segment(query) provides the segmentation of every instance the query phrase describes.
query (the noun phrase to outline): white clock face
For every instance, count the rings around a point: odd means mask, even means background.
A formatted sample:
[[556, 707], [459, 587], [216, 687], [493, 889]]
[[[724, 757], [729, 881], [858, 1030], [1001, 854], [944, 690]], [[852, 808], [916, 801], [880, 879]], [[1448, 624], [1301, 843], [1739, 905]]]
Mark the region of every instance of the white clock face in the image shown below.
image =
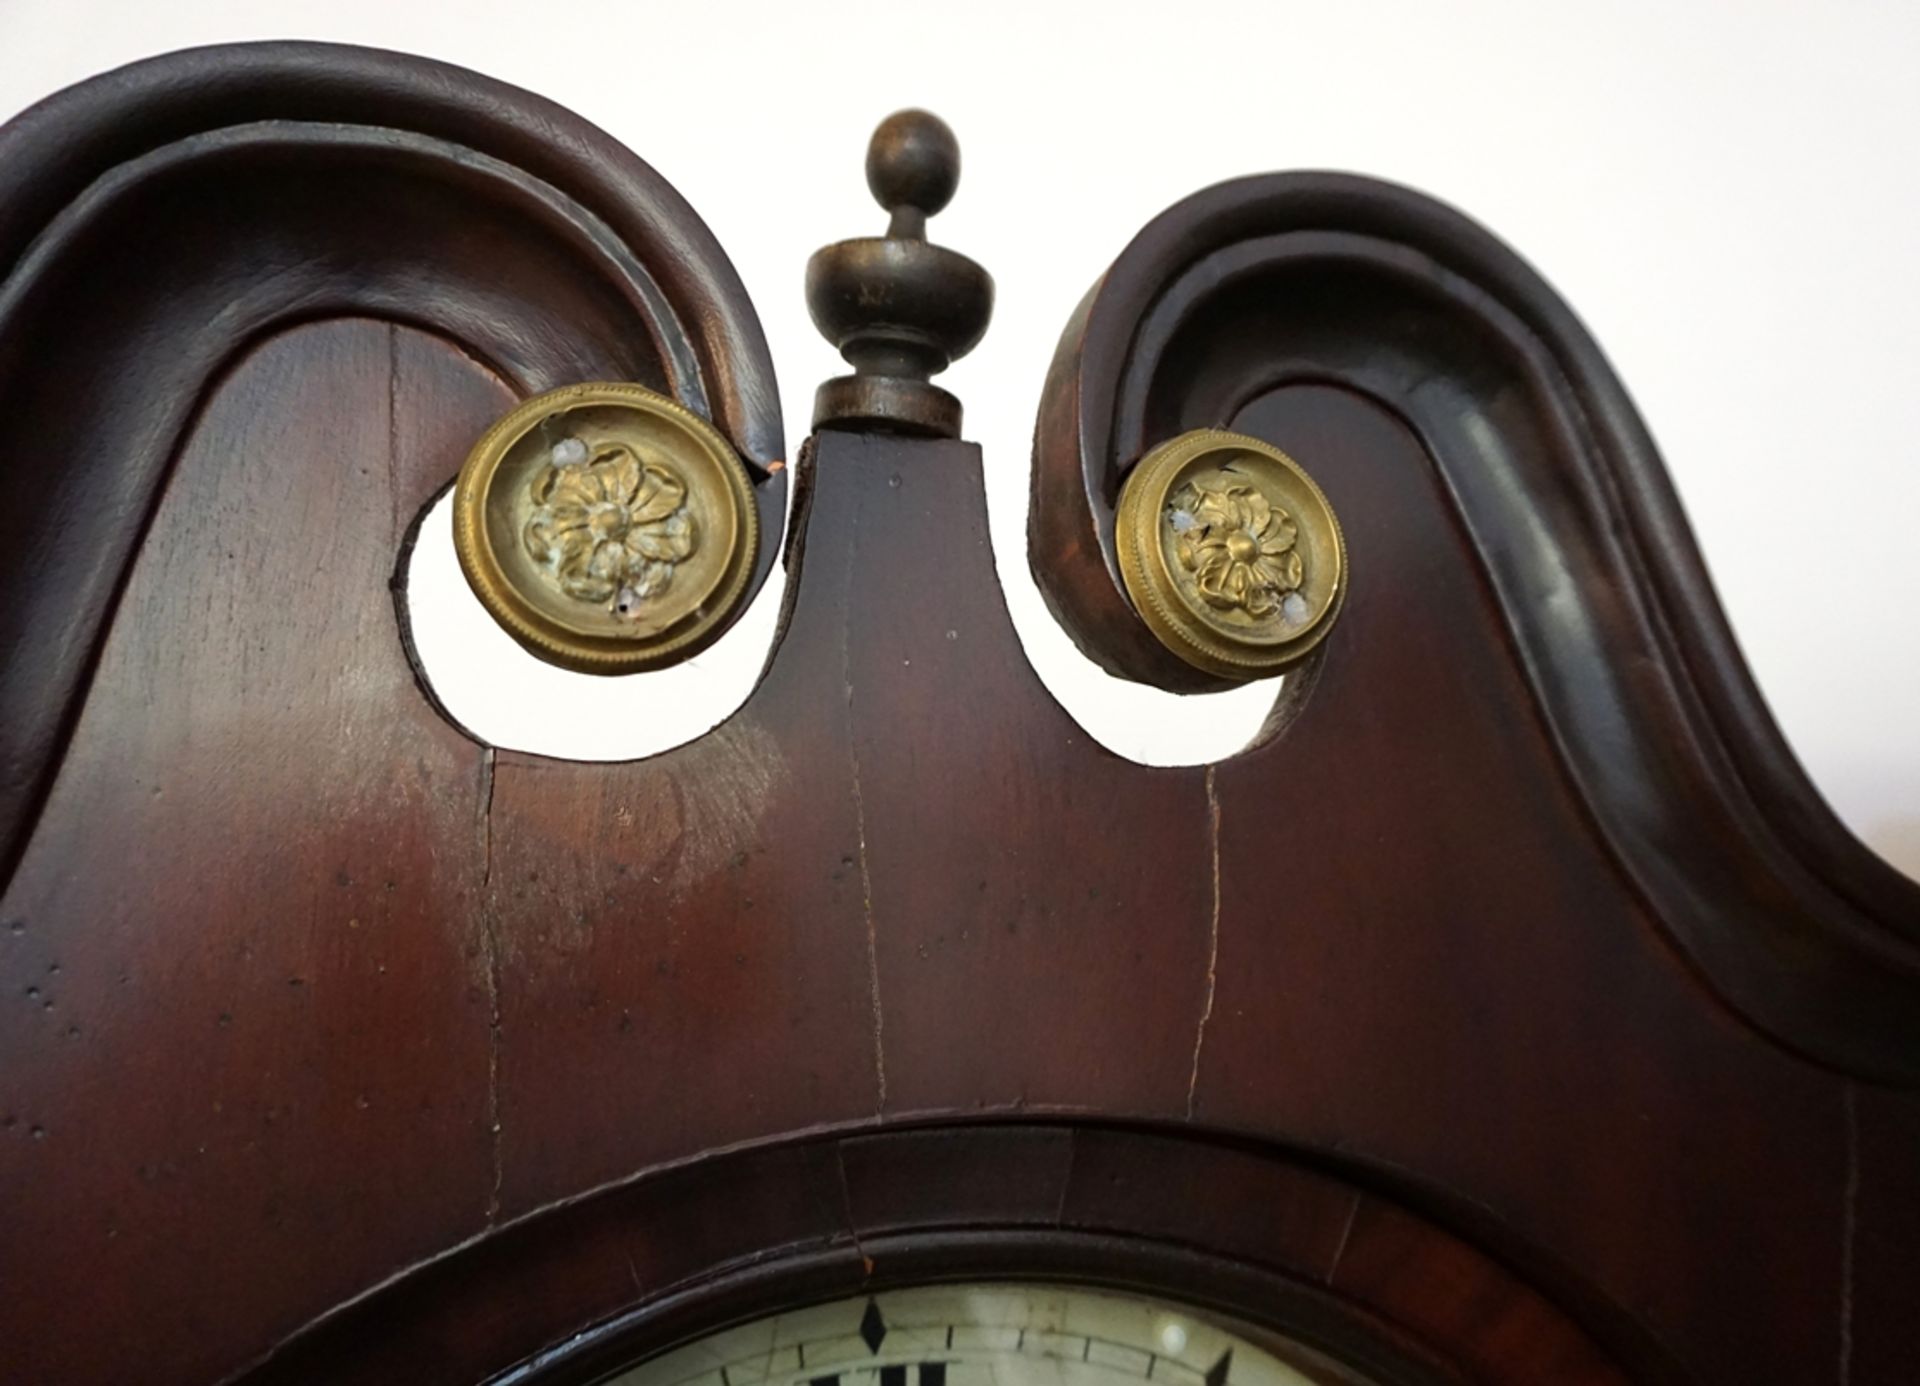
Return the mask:
[[674, 1349], [614, 1378], [609, 1386], [1143, 1386], [1352, 1386], [1363, 1378], [1308, 1351], [1261, 1333], [1256, 1338], [1185, 1307], [1125, 1294], [1055, 1285], [996, 1283], [920, 1287], [783, 1312]]

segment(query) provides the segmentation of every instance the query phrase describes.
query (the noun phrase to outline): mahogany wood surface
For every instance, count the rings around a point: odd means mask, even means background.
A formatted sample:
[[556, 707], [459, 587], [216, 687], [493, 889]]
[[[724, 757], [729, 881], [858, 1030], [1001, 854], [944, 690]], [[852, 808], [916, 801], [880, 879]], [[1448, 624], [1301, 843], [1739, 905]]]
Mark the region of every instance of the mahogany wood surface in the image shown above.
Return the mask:
[[[552, 104], [465, 71], [393, 54], [318, 44], [274, 43], [186, 51], [118, 70], [51, 97], [0, 130], [0, 453], [62, 458], [62, 466], [0, 471], [0, 573], [10, 600], [0, 608], [0, 866], [15, 862], [79, 706], [98, 641], [162, 482], [211, 383], [252, 344], [292, 323], [361, 313], [438, 332], [527, 393], [583, 379], [629, 379], [671, 392], [726, 431], [757, 477], [763, 528], [777, 532], [786, 502], [778, 401], [759, 325], [732, 269], [704, 227], [665, 181], [606, 135]], [[752, 585], [771, 569], [768, 545]]]
[[[1116, 672], [1174, 688], [1217, 684], [1164, 651], [1128, 607], [1114, 568], [1113, 510], [1124, 474], [1155, 441], [1253, 411], [1263, 395], [1297, 382], [1340, 386], [1378, 402], [1419, 439], [1426, 457], [1407, 465], [1407, 485], [1435, 475], [1468, 539], [1534, 701], [1597, 828], [1681, 948], [1728, 1002], [1785, 1043], [1842, 1068], [1911, 1086], [1920, 1080], [1920, 887], [1866, 849], [1836, 819], [1800, 770], [1747, 672], [1656, 450], [1623, 387], [1564, 301], [1510, 249], [1461, 214], [1408, 189], [1345, 175], [1294, 172], [1241, 179], [1203, 190], [1160, 215], [1125, 249], [1067, 326], [1050, 372], [1036, 435], [1031, 532], [1033, 570], [1056, 613], [1086, 651]], [[1420, 575], [1388, 571], [1385, 580], [1416, 622]], [[1355, 554], [1355, 590], [1368, 582], [1364, 554]]]
[[[992, 568], [978, 450], [964, 443], [821, 432], [800, 459], [781, 637], [749, 703], [705, 738], [637, 763], [576, 764], [482, 747], [445, 720], [414, 673], [392, 584], [413, 524], [486, 424], [544, 377], [505, 369], [478, 323], [346, 294], [349, 311], [270, 317], [241, 340], [178, 322], [162, 340], [97, 328], [109, 357], [211, 361], [178, 441], [115, 442], [59, 495], [113, 494], [121, 546], [36, 564], [31, 555], [92, 532], [46, 521], [0, 573], [6, 609], [99, 656], [18, 675], [49, 788], [20, 799], [24, 846], [0, 899], [0, 1376], [25, 1381], [579, 1381], [742, 1314], [914, 1280], [1027, 1274], [1146, 1288], [1267, 1321], [1400, 1381], [1899, 1383], [1915, 1373], [1920, 1130], [1900, 1013], [1862, 955], [1900, 971], [1901, 891], [1781, 826], [1800, 806], [1728, 761], [1725, 710], [1660, 719], [1644, 689], [1721, 655], [1640, 639], [1636, 604], [1675, 576], [1658, 555], [1572, 569], [1573, 587], [1527, 588], [1442, 435], [1422, 426], [1395, 360], [1464, 362], [1433, 389], [1474, 406], [1542, 488], [1507, 487], [1508, 513], [1577, 555], [1589, 520], [1557, 503], [1576, 491], [1625, 529], [1633, 508], [1587, 483], [1468, 337], [1355, 297], [1350, 329], [1288, 337], [1303, 369], [1275, 374], [1254, 325], [1202, 313], [1109, 401], [1151, 438], [1204, 421], [1259, 434], [1308, 464], [1346, 526], [1354, 585], [1334, 636], [1284, 687], [1262, 742], [1220, 765], [1151, 770], [1101, 749], [1050, 699], [1022, 657]], [[663, 354], [725, 361], [699, 377], [742, 378], [761, 365], [750, 306], [705, 265], [739, 332], [668, 323]], [[396, 120], [464, 74], [303, 46], [309, 69], [387, 73], [375, 104]], [[1581, 641], [1615, 655], [1640, 693], [1577, 703]], [[1090, 594], [1106, 577], [1093, 528], [1035, 559]], [[18, 412], [26, 352], [0, 313], [0, 419]], [[1056, 499], [1086, 484], [1077, 451], [1064, 474], [1043, 424], [1039, 485]], [[157, 365], [127, 399], [134, 418], [174, 418]], [[1371, 383], [1343, 376], [1369, 333], [1430, 352], [1375, 351]], [[1637, 817], [1596, 764], [1646, 771]], [[340, 283], [386, 282], [380, 256], [339, 261]], [[674, 253], [627, 242], [647, 278], [671, 279]], [[218, 90], [221, 59], [195, 55], [178, 80]], [[143, 245], [122, 222], [96, 252], [119, 264]], [[35, 493], [18, 459], [0, 470], [8, 501]]]
[[[988, 1121], [812, 1139], [735, 1151], [617, 1187], [544, 1218], [520, 1222], [466, 1255], [440, 1262], [314, 1326], [251, 1376], [250, 1381], [378, 1381], [414, 1371], [453, 1380], [456, 1364], [501, 1361], [534, 1311], [565, 1323], [596, 1307], [602, 1319], [502, 1379], [584, 1381], [631, 1360], [644, 1345], [799, 1303], [932, 1278], [1061, 1278], [1180, 1296], [1332, 1348], [1382, 1382], [1617, 1383], [1625, 1379], [1575, 1323], [1481, 1252], [1324, 1171], [1265, 1152], [1159, 1132], [1079, 1124]], [[632, 1311], [636, 1285], [676, 1286]], [[944, 1194], [937, 1211], [926, 1198], [929, 1186]], [[372, 1340], [383, 1346], [377, 1364], [364, 1348]]]

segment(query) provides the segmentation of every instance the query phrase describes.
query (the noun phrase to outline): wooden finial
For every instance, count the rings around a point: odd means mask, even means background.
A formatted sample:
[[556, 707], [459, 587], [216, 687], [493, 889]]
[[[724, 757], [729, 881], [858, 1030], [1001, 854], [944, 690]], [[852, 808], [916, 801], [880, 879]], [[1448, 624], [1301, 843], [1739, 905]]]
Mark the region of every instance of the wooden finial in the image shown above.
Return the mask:
[[984, 269], [966, 256], [925, 241], [926, 221], [950, 202], [960, 175], [958, 142], [945, 122], [925, 111], [905, 110], [883, 120], [870, 141], [865, 169], [870, 190], [891, 217], [887, 235], [842, 241], [818, 251], [809, 262], [806, 283], [808, 307], [816, 325], [856, 372], [827, 381], [816, 394], [814, 428], [868, 429], [958, 437], [962, 411], [958, 399], [929, 380], [975, 346], [984, 334], [992, 311], [993, 283]]

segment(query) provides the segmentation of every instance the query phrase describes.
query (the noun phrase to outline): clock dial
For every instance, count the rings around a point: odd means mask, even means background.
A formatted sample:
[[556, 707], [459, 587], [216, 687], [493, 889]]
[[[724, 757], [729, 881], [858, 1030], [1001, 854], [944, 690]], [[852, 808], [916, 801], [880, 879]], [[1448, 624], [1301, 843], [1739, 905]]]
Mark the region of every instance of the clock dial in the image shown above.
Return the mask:
[[1119, 1293], [1056, 1285], [996, 1283], [920, 1287], [782, 1312], [673, 1349], [612, 1379], [619, 1386], [1143, 1386], [1360, 1386], [1366, 1379], [1299, 1345], [1171, 1303]]

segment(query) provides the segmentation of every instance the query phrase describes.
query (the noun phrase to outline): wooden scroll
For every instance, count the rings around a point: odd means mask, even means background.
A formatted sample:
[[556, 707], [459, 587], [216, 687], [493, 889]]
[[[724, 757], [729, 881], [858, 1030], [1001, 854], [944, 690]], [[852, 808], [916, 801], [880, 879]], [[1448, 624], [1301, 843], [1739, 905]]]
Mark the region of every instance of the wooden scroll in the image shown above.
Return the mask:
[[1286, 682], [1261, 743], [1218, 765], [1152, 770], [1101, 749], [1055, 705], [1022, 659], [992, 568], [976, 447], [863, 427], [822, 428], [799, 466], [784, 620], [766, 676], [746, 706], [705, 738], [638, 763], [576, 764], [477, 745], [417, 683], [388, 585], [417, 518], [488, 424], [527, 392], [586, 377], [637, 379], [712, 419], [753, 468], [768, 534], [783, 517], [777, 400], [755, 316], [713, 240], [658, 177], [606, 137], [535, 98], [420, 60], [298, 44], [179, 54], [96, 80], [35, 109], [0, 135], [0, 709], [9, 872], [0, 910], [0, 1373], [20, 1381], [583, 1382], [741, 1316], [915, 1281], [1039, 1276], [1145, 1289], [1270, 1323], [1394, 1381], [1898, 1383], [1920, 1363], [1920, 917], [1915, 888], [1851, 841], [1795, 770], [1741, 665], [1645, 431], [1566, 307], [1486, 233], [1413, 194], [1354, 179], [1288, 176], [1223, 185], [1172, 209], [1123, 252], [1069, 329], [1047, 391], [1035, 460], [1034, 566], [1072, 632], [1116, 671], [1192, 688], [1127, 606], [1113, 574], [1111, 507], [1132, 461], [1185, 428], [1225, 425], [1285, 448], [1326, 490], [1347, 532], [1353, 582], [1338, 628]]

